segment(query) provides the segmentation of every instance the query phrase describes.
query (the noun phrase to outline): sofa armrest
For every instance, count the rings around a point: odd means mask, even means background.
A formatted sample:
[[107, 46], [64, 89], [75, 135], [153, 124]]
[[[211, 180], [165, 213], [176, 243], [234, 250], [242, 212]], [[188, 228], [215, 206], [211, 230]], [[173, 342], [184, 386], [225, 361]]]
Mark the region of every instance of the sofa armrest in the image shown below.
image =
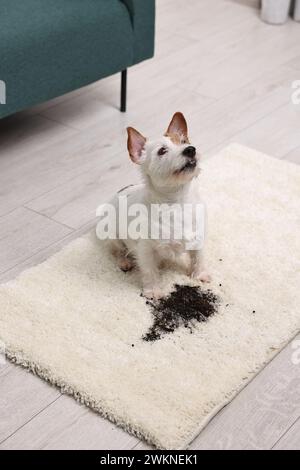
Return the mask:
[[130, 15], [135, 38], [134, 59], [134, 64], [153, 56], [154, 54], [155, 19], [155, 0], [121, 0], [126, 6]]

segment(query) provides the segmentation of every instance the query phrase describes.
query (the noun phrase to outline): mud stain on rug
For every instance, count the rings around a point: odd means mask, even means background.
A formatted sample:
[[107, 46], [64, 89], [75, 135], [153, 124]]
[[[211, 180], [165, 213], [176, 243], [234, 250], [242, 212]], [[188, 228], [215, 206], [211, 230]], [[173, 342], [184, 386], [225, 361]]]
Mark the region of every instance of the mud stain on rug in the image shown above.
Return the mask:
[[193, 330], [197, 323], [207, 321], [213, 315], [217, 313], [220, 302], [220, 298], [210, 290], [203, 290], [198, 286], [178, 285], [177, 283], [174, 290], [168, 296], [155, 301], [146, 301], [146, 304], [150, 307], [154, 320], [153, 324], [149, 330], [142, 338], [145, 341], [152, 342], [161, 339], [164, 335], [172, 333], [180, 327], [184, 327], [189, 329], [192, 334]]

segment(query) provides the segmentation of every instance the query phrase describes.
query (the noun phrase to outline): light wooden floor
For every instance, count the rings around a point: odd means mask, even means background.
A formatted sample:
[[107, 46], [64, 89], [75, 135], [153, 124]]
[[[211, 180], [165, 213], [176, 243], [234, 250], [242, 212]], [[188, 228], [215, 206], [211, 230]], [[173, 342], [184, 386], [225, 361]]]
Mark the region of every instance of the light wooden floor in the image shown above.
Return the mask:
[[[181, 109], [187, 116], [193, 141], [207, 158], [232, 141], [244, 144], [280, 158], [300, 163], [300, 106], [291, 104], [292, 82], [300, 78], [300, 24], [292, 22], [280, 27], [265, 26], [259, 19], [254, 0], [158, 0], [156, 58], [132, 68], [129, 73], [129, 111], [125, 116], [118, 112], [119, 90], [119, 76], [110, 77], [91, 86], [2, 121], [0, 125], [0, 282], [12, 278], [26, 267], [36, 264], [93, 225], [96, 206], [122, 186], [138, 180], [137, 172], [129, 162], [125, 148], [125, 125], [134, 125], [148, 136], [156, 136], [164, 131], [173, 112]], [[8, 364], [0, 366], [0, 449], [143, 449], [145, 445], [37, 378], [18, 367]], [[192, 444], [193, 449], [220, 448], [233, 449], [300, 449], [300, 365], [292, 364], [293, 349], [290, 345], [248, 385], [230, 405], [223, 409]]]

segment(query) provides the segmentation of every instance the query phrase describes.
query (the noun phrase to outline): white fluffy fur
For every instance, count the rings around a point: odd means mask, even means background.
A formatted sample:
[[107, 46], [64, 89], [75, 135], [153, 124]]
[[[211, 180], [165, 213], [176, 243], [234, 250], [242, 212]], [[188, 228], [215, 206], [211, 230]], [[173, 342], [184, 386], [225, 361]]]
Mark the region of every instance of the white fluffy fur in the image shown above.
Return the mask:
[[[300, 280], [299, 266], [300, 236], [299, 216], [300, 198], [300, 169], [292, 164], [276, 160], [240, 146], [232, 145], [216, 157], [203, 163], [203, 173], [200, 180], [207, 204], [210, 218], [207, 256], [213, 278], [210, 288], [222, 298], [219, 314], [197, 326], [193, 334], [183, 328], [153, 344], [141, 341], [141, 337], [152, 323], [152, 317], [140, 293], [139, 272], [122, 273], [92, 235], [76, 240], [46, 262], [25, 272], [18, 279], [0, 287], [0, 339], [6, 343], [8, 356], [59, 386], [121, 426], [161, 448], [184, 448], [196, 435], [213, 415], [233, 397], [299, 330]], [[162, 277], [162, 287], [167, 291], [174, 282], [192, 282], [185, 276], [169, 272]]]

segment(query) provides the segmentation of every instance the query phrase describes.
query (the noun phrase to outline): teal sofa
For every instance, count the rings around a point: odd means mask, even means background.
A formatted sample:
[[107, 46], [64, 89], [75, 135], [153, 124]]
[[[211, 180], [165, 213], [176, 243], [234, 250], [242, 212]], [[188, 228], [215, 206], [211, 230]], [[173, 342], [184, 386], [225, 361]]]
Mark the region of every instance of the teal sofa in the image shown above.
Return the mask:
[[126, 111], [126, 88], [127, 68], [153, 56], [154, 46], [155, 0], [0, 0], [0, 118], [64, 94], [115, 73], [122, 72], [121, 91], [121, 110]]

